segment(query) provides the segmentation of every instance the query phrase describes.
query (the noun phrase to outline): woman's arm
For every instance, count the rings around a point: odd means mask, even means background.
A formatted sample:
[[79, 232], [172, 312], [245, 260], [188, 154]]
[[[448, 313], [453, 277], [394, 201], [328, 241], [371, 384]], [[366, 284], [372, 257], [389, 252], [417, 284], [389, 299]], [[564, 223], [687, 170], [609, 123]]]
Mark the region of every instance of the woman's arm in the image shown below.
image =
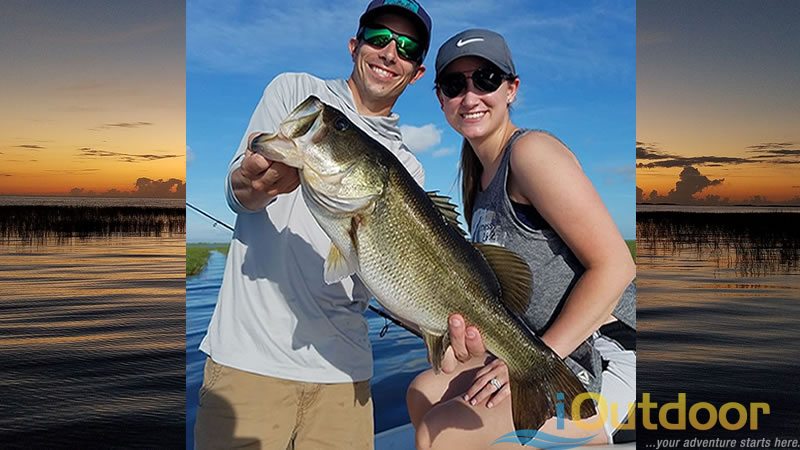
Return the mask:
[[508, 190], [512, 200], [533, 205], [570, 248], [586, 269], [574, 287], [559, 314], [541, 339], [563, 358], [571, 353], [609, 318], [625, 289], [635, 277], [635, 265], [624, 241], [601, 199], [571, 152], [557, 139], [545, 133], [528, 133], [516, 143], [511, 158], [511, 172]]

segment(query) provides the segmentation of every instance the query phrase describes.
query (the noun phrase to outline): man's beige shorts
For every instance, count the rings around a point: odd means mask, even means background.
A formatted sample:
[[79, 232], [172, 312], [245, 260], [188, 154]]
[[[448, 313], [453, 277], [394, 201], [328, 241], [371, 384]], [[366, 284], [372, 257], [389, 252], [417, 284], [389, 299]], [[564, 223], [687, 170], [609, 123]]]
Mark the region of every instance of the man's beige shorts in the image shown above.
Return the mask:
[[195, 430], [195, 444], [197, 449], [257, 449], [264, 450], [373, 449], [373, 413], [369, 381], [340, 384], [317, 384], [278, 379], [242, 371], [218, 364], [208, 358], [204, 370], [204, 381], [200, 391], [199, 406]]

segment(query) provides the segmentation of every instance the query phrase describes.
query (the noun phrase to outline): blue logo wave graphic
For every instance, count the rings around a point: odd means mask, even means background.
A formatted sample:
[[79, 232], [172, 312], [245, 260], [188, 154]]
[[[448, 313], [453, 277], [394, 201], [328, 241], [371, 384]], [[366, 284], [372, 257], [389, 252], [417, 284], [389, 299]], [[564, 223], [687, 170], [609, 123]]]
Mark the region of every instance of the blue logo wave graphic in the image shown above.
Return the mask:
[[549, 434], [536, 430], [518, 430], [499, 437], [493, 444], [504, 443], [511, 443], [551, 450], [566, 450], [582, 446], [590, 442], [595, 435], [583, 438], [568, 438]]

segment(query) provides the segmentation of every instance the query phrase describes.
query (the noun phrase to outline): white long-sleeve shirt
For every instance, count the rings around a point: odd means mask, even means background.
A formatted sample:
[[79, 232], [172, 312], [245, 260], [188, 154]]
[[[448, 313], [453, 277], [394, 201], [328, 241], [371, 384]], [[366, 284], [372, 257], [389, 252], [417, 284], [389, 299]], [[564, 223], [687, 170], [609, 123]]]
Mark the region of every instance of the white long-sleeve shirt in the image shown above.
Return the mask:
[[372, 375], [372, 357], [364, 311], [369, 297], [368, 291], [355, 276], [332, 285], [324, 284], [323, 265], [330, 248], [330, 241], [309, 212], [299, 188], [290, 193], [279, 195], [267, 208], [257, 211], [246, 210], [237, 200], [230, 185], [230, 173], [240, 165], [247, 143], [247, 137], [253, 132], [274, 132], [285, 117], [301, 102], [312, 94], [343, 112], [355, 124], [393, 152], [420, 185], [424, 185], [424, 173], [419, 162], [403, 143], [396, 113], [386, 117], [361, 116], [357, 113], [349, 86], [345, 80], [322, 80], [307, 74], [282, 74], [275, 78], [265, 90], [229, 168], [225, 189], [229, 206], [238, 214], [217, 304], [206, 335], [199, 348], [218, 363], [242, 370], [278, 378], [319, 383], [337, 383], [368, 380]]

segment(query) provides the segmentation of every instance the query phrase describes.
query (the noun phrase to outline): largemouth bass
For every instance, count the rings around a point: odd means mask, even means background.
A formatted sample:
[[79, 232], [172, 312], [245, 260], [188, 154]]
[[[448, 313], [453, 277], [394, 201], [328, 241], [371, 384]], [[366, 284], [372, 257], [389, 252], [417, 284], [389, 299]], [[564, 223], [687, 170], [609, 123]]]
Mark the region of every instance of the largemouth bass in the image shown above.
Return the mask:
[[[434, 369], [438, 372], [448, 341], [448, 317], [455, 313], [462, 314], [467, 324], [479, 328], [488, 350], [507, 364], [509, 370], [513, 418], [516, 429], [537, 429], [556, 413], [556, 393], [564, 393], [565, 417], [572, 419], [572, 399], [586, 390], [561, 359], [524, 325], [519, 317], [526, 311], [530, 298], [532, 277], [526, 262], [502, 247], [469, 243], [460, 230], [454, 206], [444, 197], [424, 192], [392, 153], [357, 127], [341, 112], [312, 96], [299, 105], [282, 123], [276, 133], [259, 135], [250, 147], [267, 158], [299, 169], [302, 194], [310, 211], [333, 243], [325, 263], [325, 281], [332, 284], [356, 273], [384, 307], [405, 322], [414, 324], [421, 330]], [[579, 418], [586, 418], [595, 414], [593, 402], [583, 401]]]

